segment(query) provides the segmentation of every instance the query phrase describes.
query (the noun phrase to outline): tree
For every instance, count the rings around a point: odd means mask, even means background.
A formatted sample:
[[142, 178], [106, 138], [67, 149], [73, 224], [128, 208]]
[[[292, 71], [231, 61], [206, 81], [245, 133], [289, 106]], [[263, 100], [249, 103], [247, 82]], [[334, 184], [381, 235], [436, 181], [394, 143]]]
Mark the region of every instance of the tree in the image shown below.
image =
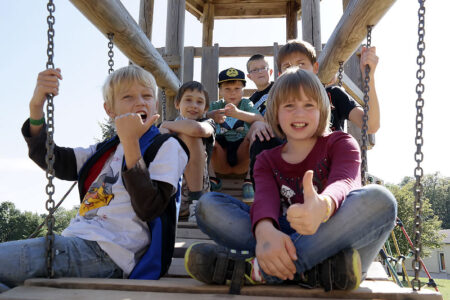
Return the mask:
[[439, 218], [442, 222], [442, 228], [446, 229], [450, 229], [450, 178], [446, 178], [437, 173], [430, 175], [426, 175], [423, 180], [424, 196], [429, 199], [432, 208], [434, 212]]
[[108, 119], [105, 118], [103, 123], [98, 122], [102, 132], [102, 136], [100, 140], [96, 140], [99, 142], [112, 138], [116, 133], [115, 127], [114, 120], [110, 118]]
[[[414, 240], [413, 234], [414, 230], [414, 205], [415, 197], [413, 191], [415, 181], [411, 178], [405, 177], [400, 186], [394, 185], [387, 185], [386, 187], [392, 192], [396, 199], [398, 204], [398, 218], [402, 221], [406, 231], [412, 240]], [[434, 214], [429, 201], [426, 197], [422, 197], [423, 202], [422, 209], [422, 233], [421, 238], [423, 257], [430, 255], [430, 250], [441, 247], [442, 237], [438, 232], [441, 228], [441, 222], [438, 217]], [[403, 233], [397, 225], [394, 232], [398, 242], [401, 254], [406, 255], [408, 254], [411, 248]], [[392, 239], [390, 236], [389, 240], [392, 244]]]
[[44, 219], [42, 217], [35, 213], [28, 212], [22, 213], [18, 210], [12, 202], [2, 202], [0, 205], [0, 242], [23, 239], [28, 237], [42, 221]]

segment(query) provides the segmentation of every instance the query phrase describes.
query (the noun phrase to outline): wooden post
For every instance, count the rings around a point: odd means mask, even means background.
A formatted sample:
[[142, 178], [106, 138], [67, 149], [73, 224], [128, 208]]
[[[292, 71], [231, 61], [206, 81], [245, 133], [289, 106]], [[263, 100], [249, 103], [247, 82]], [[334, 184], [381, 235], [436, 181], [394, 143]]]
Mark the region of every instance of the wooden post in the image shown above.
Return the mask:
[[94, 24], [106, 37], [108, 33], [114, 33], [114, 42], [118, 49], [134, 63], [151, 72], [155, 77], [158, 86], [168, 88], [168, 93], [175, 94], [178, 90], [180, 84], [179, 80], [162, 57], [154, 47], [142, 30], [119, 0], [104, 0], [100, 1], [82, 0], [71, 0], [75, 7], [80, 10], [90, 22]]
[[214, 6], [209, 0], [208, 2], [204, 4], [203, 17], [201, 21], [203, 24], [202, 46], [205, 47], [211, 47], [212, 45], [213, 39], [214, 17]]
[[320, 10], [320, 0], [302, 0], [301, 4], [302, 12], [302, 39], [310, 43], [315, 49], [318, 56], [322, 50], [321, 37], [321, 33]]
[[218, 81], [218, 77], [219, 69], [218, 71], [219, 61], [219, 47], [217, 43], [212, 47], [202, 47], [202, 62], [201, 81], [205, 88], [209, 94], [210, 102], [218, 100], [218, 87], [217, 83]]
[[359, 46], [366, 36], [368, 25], [376, 25], [393, 4], [396, 0], [379, 0], [375, 1], [371, 0], [354, 0], [349, 3], [344, 13], [322, 52], [319, 58], [319, 77], [322, 82], [326, 83], [331, 81], [338, 70], [340, 61], [346, 61]]
[[[167, 8], [166, 37], [165, 55], [168, 57], [175, 57], [178, 64], [170, 65], [181, 82], [183, 82], [183, 72], [184, 50], [184, 35], [185, 13], [185, 0], [169, 0]], [[168, 95], [166, 105], [167, 110], [166, 115], [168, 120], [174, 119], [177, 114], [174, 104], [174, 97]]]
[[194, 47], [185, 47], [184, 50], [184, 63], [183, 82], [192, 81], [194, 76], [194, 51], [195, 51]]
[[274, 42], [273, 49], [273, 60], [274, 68], [273, 66], [274, 74], [274, 80], [276, 80], [278, 76], [279, 71], [278, 68], [277, 63], [277, 59], [278, 55], [279, 47], [277, 42]]
[[290, 2], [287, 2], [286, 9], [286, 40], [297, 39], [298, 35], [297, 26], [297, 15], [299, 8], [299, 6], [296, 1], [292, 0], [288, 1]]
[[142, 29], [145, 34], [151, 42], [152, 34], [153, 15], [154, 7], [154, 0], [141, 0], [140, 2], [139, 21], [139, 25]]

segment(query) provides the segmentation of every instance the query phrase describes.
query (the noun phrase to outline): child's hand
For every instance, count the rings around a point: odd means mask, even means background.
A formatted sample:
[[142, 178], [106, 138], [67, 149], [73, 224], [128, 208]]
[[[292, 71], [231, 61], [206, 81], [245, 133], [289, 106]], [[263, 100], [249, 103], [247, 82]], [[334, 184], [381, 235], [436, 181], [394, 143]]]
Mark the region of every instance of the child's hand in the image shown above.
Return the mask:
[[268, 123], [261, 121], [256, 121], [252, 124], [253, 130], [250, 137], [250, 141], [252, 144], [255, 140], [257, 136], [262, 143], [265, 140], [269, 141], [271, 138], [275, 137], [275, 136], [271, 127]]
[[168, 122], [169, 121], [166, 121], [162, 122], [159, 128], [159, 130], [161, 134], [170, 133], [171, 131], [167, 128]]
[[304, 203], [302, 204], [297, 203], [290, 206], [287, 211], [287, 219], [290, 223], [290, 226], [300, 234], [307, 235], [311, 235], [315, 234], [320, 225], [327, 217], [327, 207], [328, 205], [327, 200], [320, 198], [318, 194], [315, 190], [312, 183], [313, 175], [313, 171], [309, 170], [304, 174], [303, 181], [303, 189]]
[[213, 119], [215, 123], [220, 124], [224, 123], [226, 118], [225, 111], [225, 109], [219, 109], [211, 111], [209, 113], [210, 118], [212, 118]]
[[375, 71], [379, 59], [377, 55], [376, 54], [376, 47], [372, 47], [368, 48], [366, 47], [362, 47], [361, 53], [360, 66], [361, 72], [364, 80], [365, 74], [365, 66], [369, 64], [370, 70], [370, 74], [373, 75]]
[[225, 114], [226, 116], [235, 117], [236, 112], [239, 110], [233, 103], [227, 103], [225, 106], [224, 111], [225, 109]]
[[296, 268], [293, 261], [297, 260], [296, 249], [290, 237], [282, 232], [276, 229], [270, 221], [262, 220], [257, 225], [255, 232], [257, 238], [256, 255], [259, 265], [266, 274], [274, 276], [284, 280], [293, 279], [296, 272]]
[[30, 106], [30, 116], [34, 119], [40, 119], [43, 115], [43, 107], [46, 100], [47, 94], [53, 94], [54, 96], [58, 95], [59, 91], [59, 80], [62, 80], [61, 70], [59, 68], [55, 69], [48, 69], [39, 73], [38, 76], [36, 86], [32, 97], [29, 104]]
[[133, 113], [127, 113], [115, 117], [115, 124], [118, 135], [122, 144], [131, 143], [138, 141], [143, 134], [147, 131], [160, 116], [157, 114], [147, 118], [144, 124], [139, 114]]

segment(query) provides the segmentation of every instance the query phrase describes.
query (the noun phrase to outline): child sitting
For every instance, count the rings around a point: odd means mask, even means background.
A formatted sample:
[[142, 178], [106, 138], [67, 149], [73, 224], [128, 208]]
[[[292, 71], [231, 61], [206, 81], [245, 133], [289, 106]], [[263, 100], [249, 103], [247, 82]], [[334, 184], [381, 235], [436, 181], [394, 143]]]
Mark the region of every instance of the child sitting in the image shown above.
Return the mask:
[[287, 143], [263, 152], [257, 158], [254, 175], [256, 189], [254, 202], [251, 208], [228, 195], [217, 193], [207, 193], [200, 199], [197, 209], [197, 221], [200, 228], [220, 245], [194, 244], [186, 251], [185, 266], [192, 277], [206, 283], [224, 284], [231, 279], [231, 292], [238, 292], [244, 277], [247, 284], [264, 283], [273, 284], [287, 281], [311, 288], [322, 287], [326, 290], [351, 290], [357, 288], [394, 226], [396, 217], [396, 201], [392, 194], [380, 185], [369, 185], [361, 188], [359, 146], [353, 137], [341, 131], [329, 133], [330, 105], [326, 92], [318, 78], [311, 72], [292, 67], [277, 79], [269, 94], [265, 118], [280, 138], [285, 138]]
[[[255, 108], [250, 100], [242, 98], [246, 80], [243, 72], [234, 68], [229, 68], [220, 72], [218, 82], [220, 95], [222, 95], [223, 99], [213, 102], [207, 115], [212, 118], [217, 123], [216, 134], [216, 139], [217, 143], [214, 146], [211, 162], [214, 171], [223, 174], [242, 174], [247, 172], [249, 164], [249, 141], [248, 134], [251, 124], [256, 121], [261, 121], [264, 119]], [[243, 187], [244, 191], [251, 186], [251, 182], [246, 182]]]
[[[213, 120], [203, 117], [209, 107], [209, 99], [208, 94], [201, 83], [194, 81], [190, 81], [183, 84], [180, 88], [175, 98], [175, 106], [179, 111], [180, 115], [173, 121], [164, 121], [160, 127], [160, 132], [168, 131], [176, 133], [185, 142], [189, 149], [190, 154], [190, 158], [184, 173], [184, 179], [182, 191], [182, 200], [180, 213], [180, 217], [185, 217], [189, 215], [189, 222], [195, 222], [194, 205], [204, 192], [209, 192], [209, 186], [208, 167], [214, 143], [215, 135], [215, 124]], [[188, 208], [191, 204], [191, 209]]]
[[[155, 80], [151, 74], [139, 67], [131, 65], [117, 70], [109, 75], [103, 87], [104, 107], [108, 116], [114, 120], [117, 135], [110, 140], [85, 148], [65, 148], [54, 145], [54, 168], [56, 177], [65, 180], [78, 181], [81, 204], [78, 213], [61, 235], [55, 235], [53, 267], [55, 277], [97, 277], [102, 278], [113, 277], [117, 278], [128, 277], [148, 247], [160, 247], [159, 252], [166, 253], [173, 253], [175, 234], [176, 205], [171, 196], [176, 192], [179, 179], [183, 173], [188, 157], [183, 142], [174, 137], [168, 137], [161, 145], [159, 149], [151, 143], [161, 141], [159, 131], [153, 124], [158, 118]], [[22, 283], [26, 278], [47, 276], [46, 247], [46, 239], [43, 237], [32, 239], [0, 243], [0, 283], [12, 287]], [[31, 117], [23, 124], [22, 131], [29, 148], [29, 155], [42, 169], [46, 169], [46, 129], [43, 108], [47, 94], [57, 95], [59, 83], [62, 77], [59, 69], [47, 69], [39, 74], [34, 94], [29, 104]], [[170, 243], [159, 243], [150, 236], [149, 222], [163, 216], [167, 217], [161, 226], [162, 234]], [[146, 161], [145, 149], [157, 151], [152, 162]], [[161, 276], [158, 270], [149, 270], [159, 274], [155, 279]]]

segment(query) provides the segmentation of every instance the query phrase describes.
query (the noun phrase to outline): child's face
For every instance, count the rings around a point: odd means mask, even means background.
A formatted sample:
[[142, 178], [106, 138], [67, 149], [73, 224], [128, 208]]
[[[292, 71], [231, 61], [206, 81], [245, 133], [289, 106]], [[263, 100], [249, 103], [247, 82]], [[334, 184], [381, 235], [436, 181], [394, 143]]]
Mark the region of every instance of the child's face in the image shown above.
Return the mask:
[[154, 91], [150, 87], [146, 87], [136, 82], [132, 82], [125, 85], [121, 88], [117, 94], [114, 99], [114, 108], [112, 108], [105, 102], [105, 109], [108, 115], [113, 118], [126, 113], [135, 113], [140, 115], [143, 122], [148, 118], [156, 113], [157, 109], [157, 103]]
[[249, 62], [249, 74], [247, 74], [247, 77], [251, 80], [258, 86], [263, 86], [269, 84], [270, 78], [270, 77], [272, 70], [269, 70], [269, 68], [267, 64], [263, 59], [258, 59], [260, 60], [256, 60]]
[[240, 102], [243, 96], [243, 90], [244, 86], [242, 82], [240, 81], [235, 81], [233, 82], [225, 82], [221, 84], [220, 89], [220, 93], [223, 97], [226, 103], [232, 103], [237, 106]]
[[282, 73], [292, 66], [298, 66], [299, 68], [313, 72], [317, 75], [318, 69], [318, 64], [317, 62], [313, 64], [312, 64], [310, 60], [305, 54], [298, 52], [293, 52], [284, 57], [284, 58], [281, 62], [281, 73]]
[[197, 90], [186, 90], [181, 98], [180, 103], [175, 105], [176, 108], [179, 109], [181, 115], [187, 119], [196, 120], [202, 117], [205, 112], [206, 108], [206, 101], [204, 93]]
[[300, 88], [299, 94], [288, 99], [284, 103], [280, 104], [278, 111], [278, 122], [283, 132], [286, 136], [287, 140], [304, 140], [315, 136], [320, 120], [320, 113], [317, 102], [305, 95], [303, 88]]

